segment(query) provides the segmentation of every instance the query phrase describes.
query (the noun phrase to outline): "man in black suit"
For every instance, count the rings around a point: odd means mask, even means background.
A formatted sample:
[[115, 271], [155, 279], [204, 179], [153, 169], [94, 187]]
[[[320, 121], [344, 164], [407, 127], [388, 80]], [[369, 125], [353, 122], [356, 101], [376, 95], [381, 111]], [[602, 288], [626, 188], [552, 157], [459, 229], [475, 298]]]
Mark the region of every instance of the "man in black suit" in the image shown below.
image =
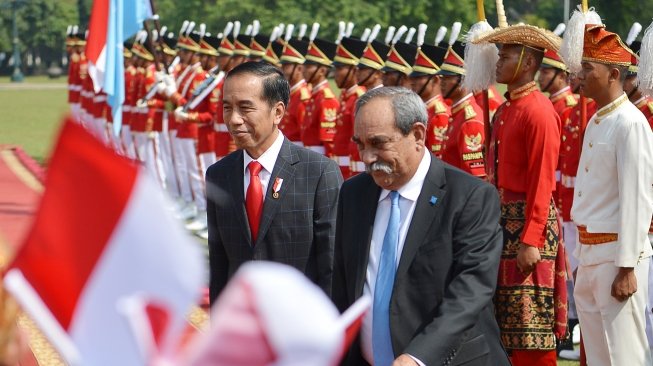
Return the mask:
[[336, 206], [342, 178], [338, 165], [324, 156], [293, 144], [278, 129], [289, 100], [289, 87], [281, 72], [272, 66], [261, 62], [249, 62], [232, 69], [226, 77], [223, 91], [224, 119], [238, 149], [210, 167], [206, 174], [207, 213], [209, 234], [210, 286], [210, 300], [214, 302], [240, 264], [252, 260], [270, 260], [290, 265], [301, 271], [330, 295], [332, 280]]
[[499, 199], [494, 187], [442, 162], [430, 154], [425, 146], [427, 111], [418, 95], [404, 88], [388, 87], [369, 91], [358, 100], [353, 138], [368, 171], [345, 182], [340, 193], [337, 221], [335, 262], [332, 298], [341, 311], [365, 294], [373, 297], [373, 308], [363, 320], [359, 342], [355, 342], [345, 360], [343, 365], [474, 365], [485, 366], [510, 365], [507, 356], [501, 345], [492, 305], [502, 244], [502, 236], [499, 224]]

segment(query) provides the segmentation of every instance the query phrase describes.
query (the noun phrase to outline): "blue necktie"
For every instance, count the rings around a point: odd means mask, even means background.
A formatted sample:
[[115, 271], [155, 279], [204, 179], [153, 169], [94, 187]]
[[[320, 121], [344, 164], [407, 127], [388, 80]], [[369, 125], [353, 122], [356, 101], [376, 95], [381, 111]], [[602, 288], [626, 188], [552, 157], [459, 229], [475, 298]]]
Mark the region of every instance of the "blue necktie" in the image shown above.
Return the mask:
[[399, 195], [397, 191], [390, 191], [391, 203], [391, 207], [390, 216], [384, 238], [378, 267], [374, 293], [373, 316], [372, 343], [374, 362], [374, 366], [390, 366], [395, 359], [392, 347], [390, 328], [389, 309], [396, 271], [396, 262], [399, 237], [400, 220]]

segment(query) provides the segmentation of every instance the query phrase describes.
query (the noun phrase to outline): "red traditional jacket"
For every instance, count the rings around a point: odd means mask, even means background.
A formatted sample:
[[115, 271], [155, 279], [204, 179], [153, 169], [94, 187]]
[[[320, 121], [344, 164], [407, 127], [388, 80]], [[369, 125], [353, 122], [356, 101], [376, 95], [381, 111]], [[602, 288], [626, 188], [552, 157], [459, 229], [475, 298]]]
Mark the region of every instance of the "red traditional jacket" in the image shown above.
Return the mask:
[[510, 195], [523, 197], [526, 202], [525, 223], [520, 239], [525, 244], [541, 248], [545, 241], [545, 228], [552, 199], [552, 194], [555, 189], [555, 175], [559, 152], [561, 128], [560, 119], [548, 98], [539, 91], [535, 82], [533, 81], [511, 92], [494, 117], [493, 142], [490, 149], [488, 175], [504, 196]]
[[647, 119], [652, 129], [653, 129], [653, 98], [647, 95], [645, 95], [637, 101], [633, 103], [640, 109]]

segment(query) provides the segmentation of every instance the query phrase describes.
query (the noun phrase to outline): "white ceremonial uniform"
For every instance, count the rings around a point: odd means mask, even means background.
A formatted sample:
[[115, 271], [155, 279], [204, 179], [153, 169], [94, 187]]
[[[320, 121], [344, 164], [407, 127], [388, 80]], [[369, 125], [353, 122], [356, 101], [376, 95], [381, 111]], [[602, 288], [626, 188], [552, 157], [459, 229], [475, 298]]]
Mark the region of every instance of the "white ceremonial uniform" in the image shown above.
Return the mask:
[[[588, 364], [594, 366], [651, 365], [651, 356], [645, 332], [645, 311], [648, 295], [648, 272], [650, 257], [653, 253], [648, 235], [653, 209], [653, 134], [644, 115], [624, 95], [600, 109], [590, 120], [586, 129], [576, 181], [576, 189], [571, 216], [576, 225], [585, 227], [588, 234], [617, 234], [617, 239], [606, 243], [589, 245], [581, 243], [580, 237], [574, 255], [579, 259], [579, 264], [574, 295], [581, 325]], [[622, 303], [611, 296], [611, 287], [620, 267], [634, 267], [637, 283], [637, 293]]]

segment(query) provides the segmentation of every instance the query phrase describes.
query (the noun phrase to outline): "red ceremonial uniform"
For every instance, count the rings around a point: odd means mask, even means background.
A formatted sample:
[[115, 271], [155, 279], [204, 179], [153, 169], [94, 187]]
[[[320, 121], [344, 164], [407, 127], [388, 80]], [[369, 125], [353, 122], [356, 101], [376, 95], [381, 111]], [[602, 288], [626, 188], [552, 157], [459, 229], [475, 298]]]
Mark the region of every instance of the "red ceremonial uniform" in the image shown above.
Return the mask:
[[301, 126], [306, 114], [306, 109], [311, 97], [311, 93], [308, 88], [307, 84], [305, 80], [302, 80], [291, 87], [289, 103], [288, 107], [279, 127], [285, 137], [294, 142], [301, 141]]
[[125, 99], [123, 105], [124, 105], [122, 115], [122, 124], [126, 126], [130, 126], [131, 122], [132, 114], [132, 109], [136, 104], [136, 90], [137, 86], [136, 71], [136, 67], [130, 64], [125, 70], [124, 74], [125, 82]]
[[306, 114], [302, 126], [302, 131], [301, 138], [304, 145], [309, 148], [313, 147], [324, 146], [325, 154], [330, 153], [330, 146], [333, 141], [333, 137], [335, 130], [336, 120], [339, 103], [329, 85], [327, 80], [324, 80], [313, 88], [311, 98], [307, 106]]
[[221, 158], [227, 155], [236, 149], [233, 141], [223, 117], [223, 98], [224, 78], [216, 88], [217, 97], [216, 110], [216, 117], [214, 122], [215, 140], [215, 151], [216, 157]]
[[[562, 117], [562, 141], [560, 151], [560, 158], [561, 184], [558, 203], [564, 222], [571, 222], [570, 212], [574, 197], [575, 179], [579, 164], [581, 148], [581, 104], [579, 103], [565, 112]], [[597, 110], [596, 102], [587, 98], [586, 108], [588, 120]]]
[[[162, 125], [162, 111], [158, 112], [152, 108], [148, 108], [144, 115], [145, 120], [144, 131], [146, 132], [157, 131], [161, 131]], [[148, 91], [156, 84], [156, 80], [155, 75], [156, 69], [154, 64], [149, 64], [145, 70], [144, 78], [142, 80], [141, 90], [142, 94], [140, 98], [145, 97]]]
[[80, 61], [80, 55], [74, 51], [70, 56], [70, 60], [68, 72], [68, 104], [74, 104], [79, 103], [80, 92], [81, 86], [81, 82], [79, 73]]
[[[210, 86], [202, 83], [210, 83], [209, 77], [209, 73], [203, 72], [204, 81], [193, 87], [193, 93], [197, 94], [199, 98], [203, 98], [195, 108], [190, 109], [188, 113], [188, 119], [181, 124], [186, 124], [190, 123], [197, 124], [198, 128], [198, 142], [197, 153], [199, 154], [215, 152], [215, 140], [214, 121], [217, 114], [218, 100], [220, 93], [216, 85], [211, 90], [207, 89]], [[202, 87], [202, 90], [196, 89]]]
[[[652, 129], [653, 129], [653, 98], [647, 95], [644, 95], [637, 101], [633, 103], [640, 109], [647, 119]], [[592, 115], [588, 114], [588, 118]]]
[[355, 105], [359, 97], [365, 93], [365, 86], [354, 85], [347, 90], [341, 92], [340, 101], [340, 107], [338, 111], [336, 123], [336, 130], [333, 139], [333, 146], [332, 155], [340, 167], [344, 179], [350, 178], [351, 174], [350, 164], [352, 160], [359, 160], [356, 148], [356, 156], [351, 156], [357, 159], [351, 159], [350, 154], [350, 146], [352, 143], [351, 139], [353, 135]]
[[[564, 123], [564, 119], [563, 115], [568, 114], [568, 111], [575, 106], [578, 102], [578, 100], [571, 90], [571, 89], [568, 85], [557, 92], [550, 95], [550, 99], [553, 105], [554, 109], [560, 118], [561, 122]], [[553, 196], [555, 202], [560, 202], [559, 193], [561, 189], [561, 179], [560, 166], [561, 162], [559, 157], [558, 167], [556, 171], [556, 189]]]
[[[198, 63], [194, 65], [188, 66], [192, 68], [181, 81], [178, 92], [169, 98], [175, 105], [184, 107], [183, 106], [191, 99], [194, 89], [203, 82], [205, 78], [205, 73], [200, 64]], [[198, 139], [198, 126], [194, 123], [185, 123], [182, 121], [178, 121], [177, 130], [177, 138], [189, 138]]]
[[560, 120], [548, 98], [539, 91], [535, 82], [533, 81], [513, 91], [494, 117], [493, 142], [490, 150], [488, 174], [499, 190], [509, 194], [525, 196], [525, 221], [520, 241], [528, 245], [542, 248], [545, 242], [545, 230], [555, 184], [555, 172], [558, 160], [560, 141]]
[[482, 177], [486, 175], [483, 149], [485, 137], [482, 111], [470, 93], [452, 106], [447, 133], [443, 144], [442, 153], [442, 160], [475, 176]]
[[[135, 102], [141, 98], [145, 96], [146, 90], [144, 90], [145, 69], [139, 66], [136, 70], [134, 77], [134, 93], [133, 98]], [[145, 132], [145, 123], [146, 117], [138, 108], [132, 109], [131, 124], [131, 132]]]
[[443, 95], [437, 95], [426, 102], [429, 121], [428, 122], [426, 140], [426, 144], [430, 151], [435, 154], [438, 158], [442, 158], [442, 146], [448, 128], [449, 120], [451, 113], [450, 107], [446, 105], [442, 96]]

